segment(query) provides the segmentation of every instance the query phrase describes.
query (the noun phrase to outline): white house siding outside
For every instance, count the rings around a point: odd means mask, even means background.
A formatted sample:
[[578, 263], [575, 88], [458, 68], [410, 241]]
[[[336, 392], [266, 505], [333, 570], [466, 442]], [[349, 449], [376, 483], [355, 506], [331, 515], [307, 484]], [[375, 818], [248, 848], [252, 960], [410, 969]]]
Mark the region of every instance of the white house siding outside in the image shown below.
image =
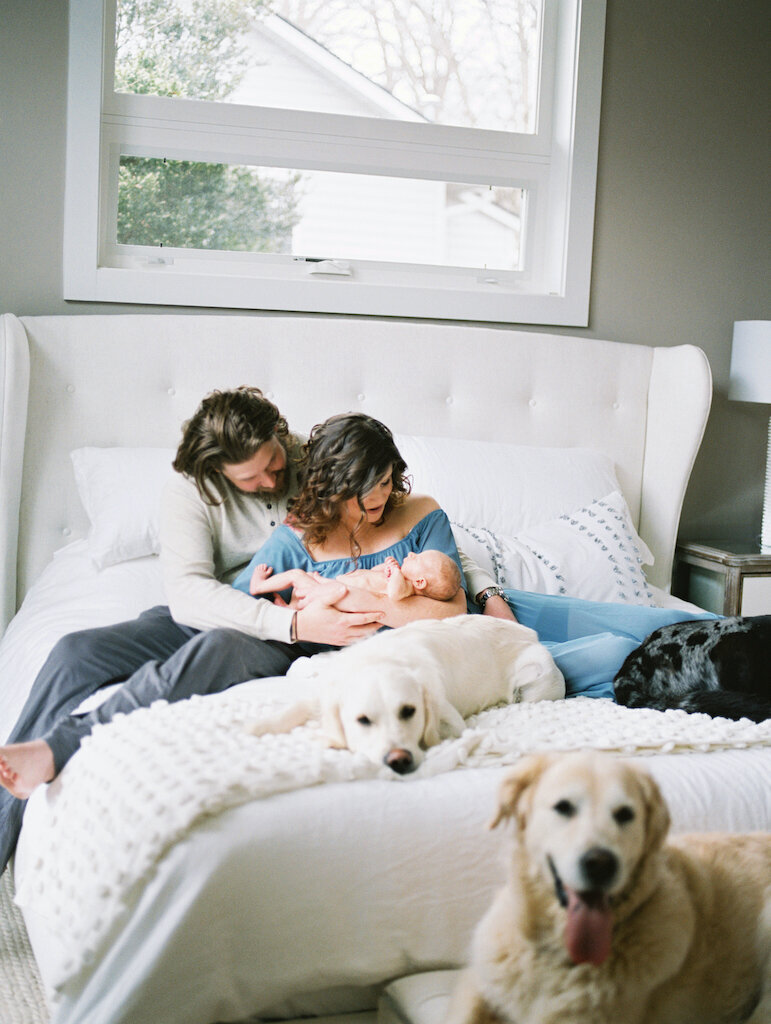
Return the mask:
[[[455, 190], [455, 199], [450, 200], [445, 182], [389, 177], [347, 174], [301, 169], [299, 221], [292, 233], [291, 253], [306, 257], [352, 259], [516, 270], [519, 260], [520, 217], [495, 208], [485, 212], [486, 190]], [[291, 108], [420, 122], [425, 119], [281, 19], [271, 15], [250, 32], [251, 65], [237, 89], [229, 97], [229, 101], [270, 107]], [[260, 174], [272, 173], [265, 167]]]

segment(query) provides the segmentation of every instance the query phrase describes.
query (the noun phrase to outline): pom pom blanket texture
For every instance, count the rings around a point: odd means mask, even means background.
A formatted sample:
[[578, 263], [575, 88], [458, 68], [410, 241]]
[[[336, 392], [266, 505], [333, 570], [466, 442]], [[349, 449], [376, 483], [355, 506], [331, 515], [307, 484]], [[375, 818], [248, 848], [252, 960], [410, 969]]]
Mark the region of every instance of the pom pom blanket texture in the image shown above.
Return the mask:
[[272, 714], [288, 701], [286, 694], [278, 701], [250, 692], [251, 683], [230, 690], [169, 705], [162, 701], [96, 728], [56, 781], [48, 787], [49, 818], [17, 894], [17, 903], [41, 915], [72, 952], [55, 985], [63, 985], [101, 952], [105, 940], [126, 910], [128, 896], [150, 876], [166, 851], [204, 818], [248, 801], [317, 784], [378, 778], [402, 785], [455, 769], [510, 765], [527, 752], [591, 747], [631, 755], [682, 752], [771, 745], [771, 723], [735, 722], [682, 712], [622, 708], [608, 699], [581, 698], [500, 706], [470, 717], [462, 735], [431, 748], [419, 770], [405, 778], [348, 751], [325, 748], [310, 725], [286, 735], [252, 736], [247, 729], [261, 714]]

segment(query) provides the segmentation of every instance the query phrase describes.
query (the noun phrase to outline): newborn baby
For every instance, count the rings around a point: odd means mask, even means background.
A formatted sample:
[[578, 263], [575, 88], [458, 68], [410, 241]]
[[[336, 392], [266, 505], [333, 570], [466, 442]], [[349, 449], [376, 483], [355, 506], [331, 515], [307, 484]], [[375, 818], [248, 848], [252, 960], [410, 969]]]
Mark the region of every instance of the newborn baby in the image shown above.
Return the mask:
[[[369, 569], [355, 569], [336, 578], [341, 581], [397, 601], [417, 594], [441, 601], [452, 600], [461, 585], [460, 571], [454, 560], [439, 550], [426, 550], [421, 552], [411, 552], [406, 555], [401, 565], [392, 557], [388, 556], [382, 564]], [[316, 574], [312, 574], [300, 569], [292, 569], [274, 575], [270, 565], [262, 563], [255, 567], [250, 581], [249, 592], [253, 595], [262, 595], [294, 587], [299, 583], [318, 582], [322, 584], [328, 582]]]

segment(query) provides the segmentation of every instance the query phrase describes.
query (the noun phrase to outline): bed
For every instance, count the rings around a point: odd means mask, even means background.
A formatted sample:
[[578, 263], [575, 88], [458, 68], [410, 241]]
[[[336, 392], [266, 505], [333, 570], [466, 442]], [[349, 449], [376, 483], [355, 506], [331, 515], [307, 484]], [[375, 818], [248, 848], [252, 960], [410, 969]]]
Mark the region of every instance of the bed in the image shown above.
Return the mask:
[[[646, 760], [670, 803], [675, 829], [770, 829], [771, 736], [768, 726], [630, 709], [584, 698], [484, 712], [470, 721], [462, 737], [433, 748], [418, 774], [396, 779], [342, 751], [324, 752], [308, 729], [280, 739], [247, 737], [247, 722], [313, 686], [313, 664], [300, 662], [287, 680], [262, 680], [215, 697], [141, 711], [97, 730], [54, 784], [39, 788], [29, 802], [13, 867], [19, 900], [57, 1024], [185, 1024], [351, 1014], [350, 1021], [369, 1019], [384, 985], [399, 976], [457, 965], [496, 884], [500, 836], [485, 829], [505, 767], [528, 750], [594, 745]], [[122, 315], [2, 318], [0, 333], [0, 555], [3, 564], [0, 730], [6, 736], [49, 649], [67, 631], [126, 619], [163, 599], [157, 556], [157, 503], [182, 422], [210, 389], [255, 382], [272, 396], [295, 430], [304, 431], [333, 412], [363, 409], [394, 429], [419, 491], [431, 492], [447, 509], [461, 544], [508, 585], [610, 600], [676, 606], [669, 587], [680, 508], [710, 407], [711, 379], [705, 355], [691, 345], [659, 348], [504, 329], [314, 317]]]

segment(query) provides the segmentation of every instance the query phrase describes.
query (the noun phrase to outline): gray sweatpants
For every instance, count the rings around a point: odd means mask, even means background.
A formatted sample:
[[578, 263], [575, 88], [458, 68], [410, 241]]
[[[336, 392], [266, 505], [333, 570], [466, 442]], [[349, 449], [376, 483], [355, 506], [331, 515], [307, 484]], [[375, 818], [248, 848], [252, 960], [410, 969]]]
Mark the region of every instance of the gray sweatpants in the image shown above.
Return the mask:
[[[52, 749], [57, 774], [96, 724], [110, 721], [114, 715], [149, 706], [158, 699], [173, 702], [198, 694], [216, 693], [249, 679], [284, 675], [295, 659], [333, 648], [322, 645], [259, 640], [233, 629], [218, 629], [202, 632], [174, 622], [167, 607], [159, 605], [141, 614], [137, 619], [106, 627], [86, 630], [67, 635], [55, 645], [33, 684], [30, 694], [8, 742], [19, 742], [39, 738], [45, 739]], [[21, 826], [24, 803], [0, 787], [0, 872], [13, 853]], [[95, 710], [75, 717], [71, 713], [85, 699], [104, 686], [117, 681], [124, 684]]]

